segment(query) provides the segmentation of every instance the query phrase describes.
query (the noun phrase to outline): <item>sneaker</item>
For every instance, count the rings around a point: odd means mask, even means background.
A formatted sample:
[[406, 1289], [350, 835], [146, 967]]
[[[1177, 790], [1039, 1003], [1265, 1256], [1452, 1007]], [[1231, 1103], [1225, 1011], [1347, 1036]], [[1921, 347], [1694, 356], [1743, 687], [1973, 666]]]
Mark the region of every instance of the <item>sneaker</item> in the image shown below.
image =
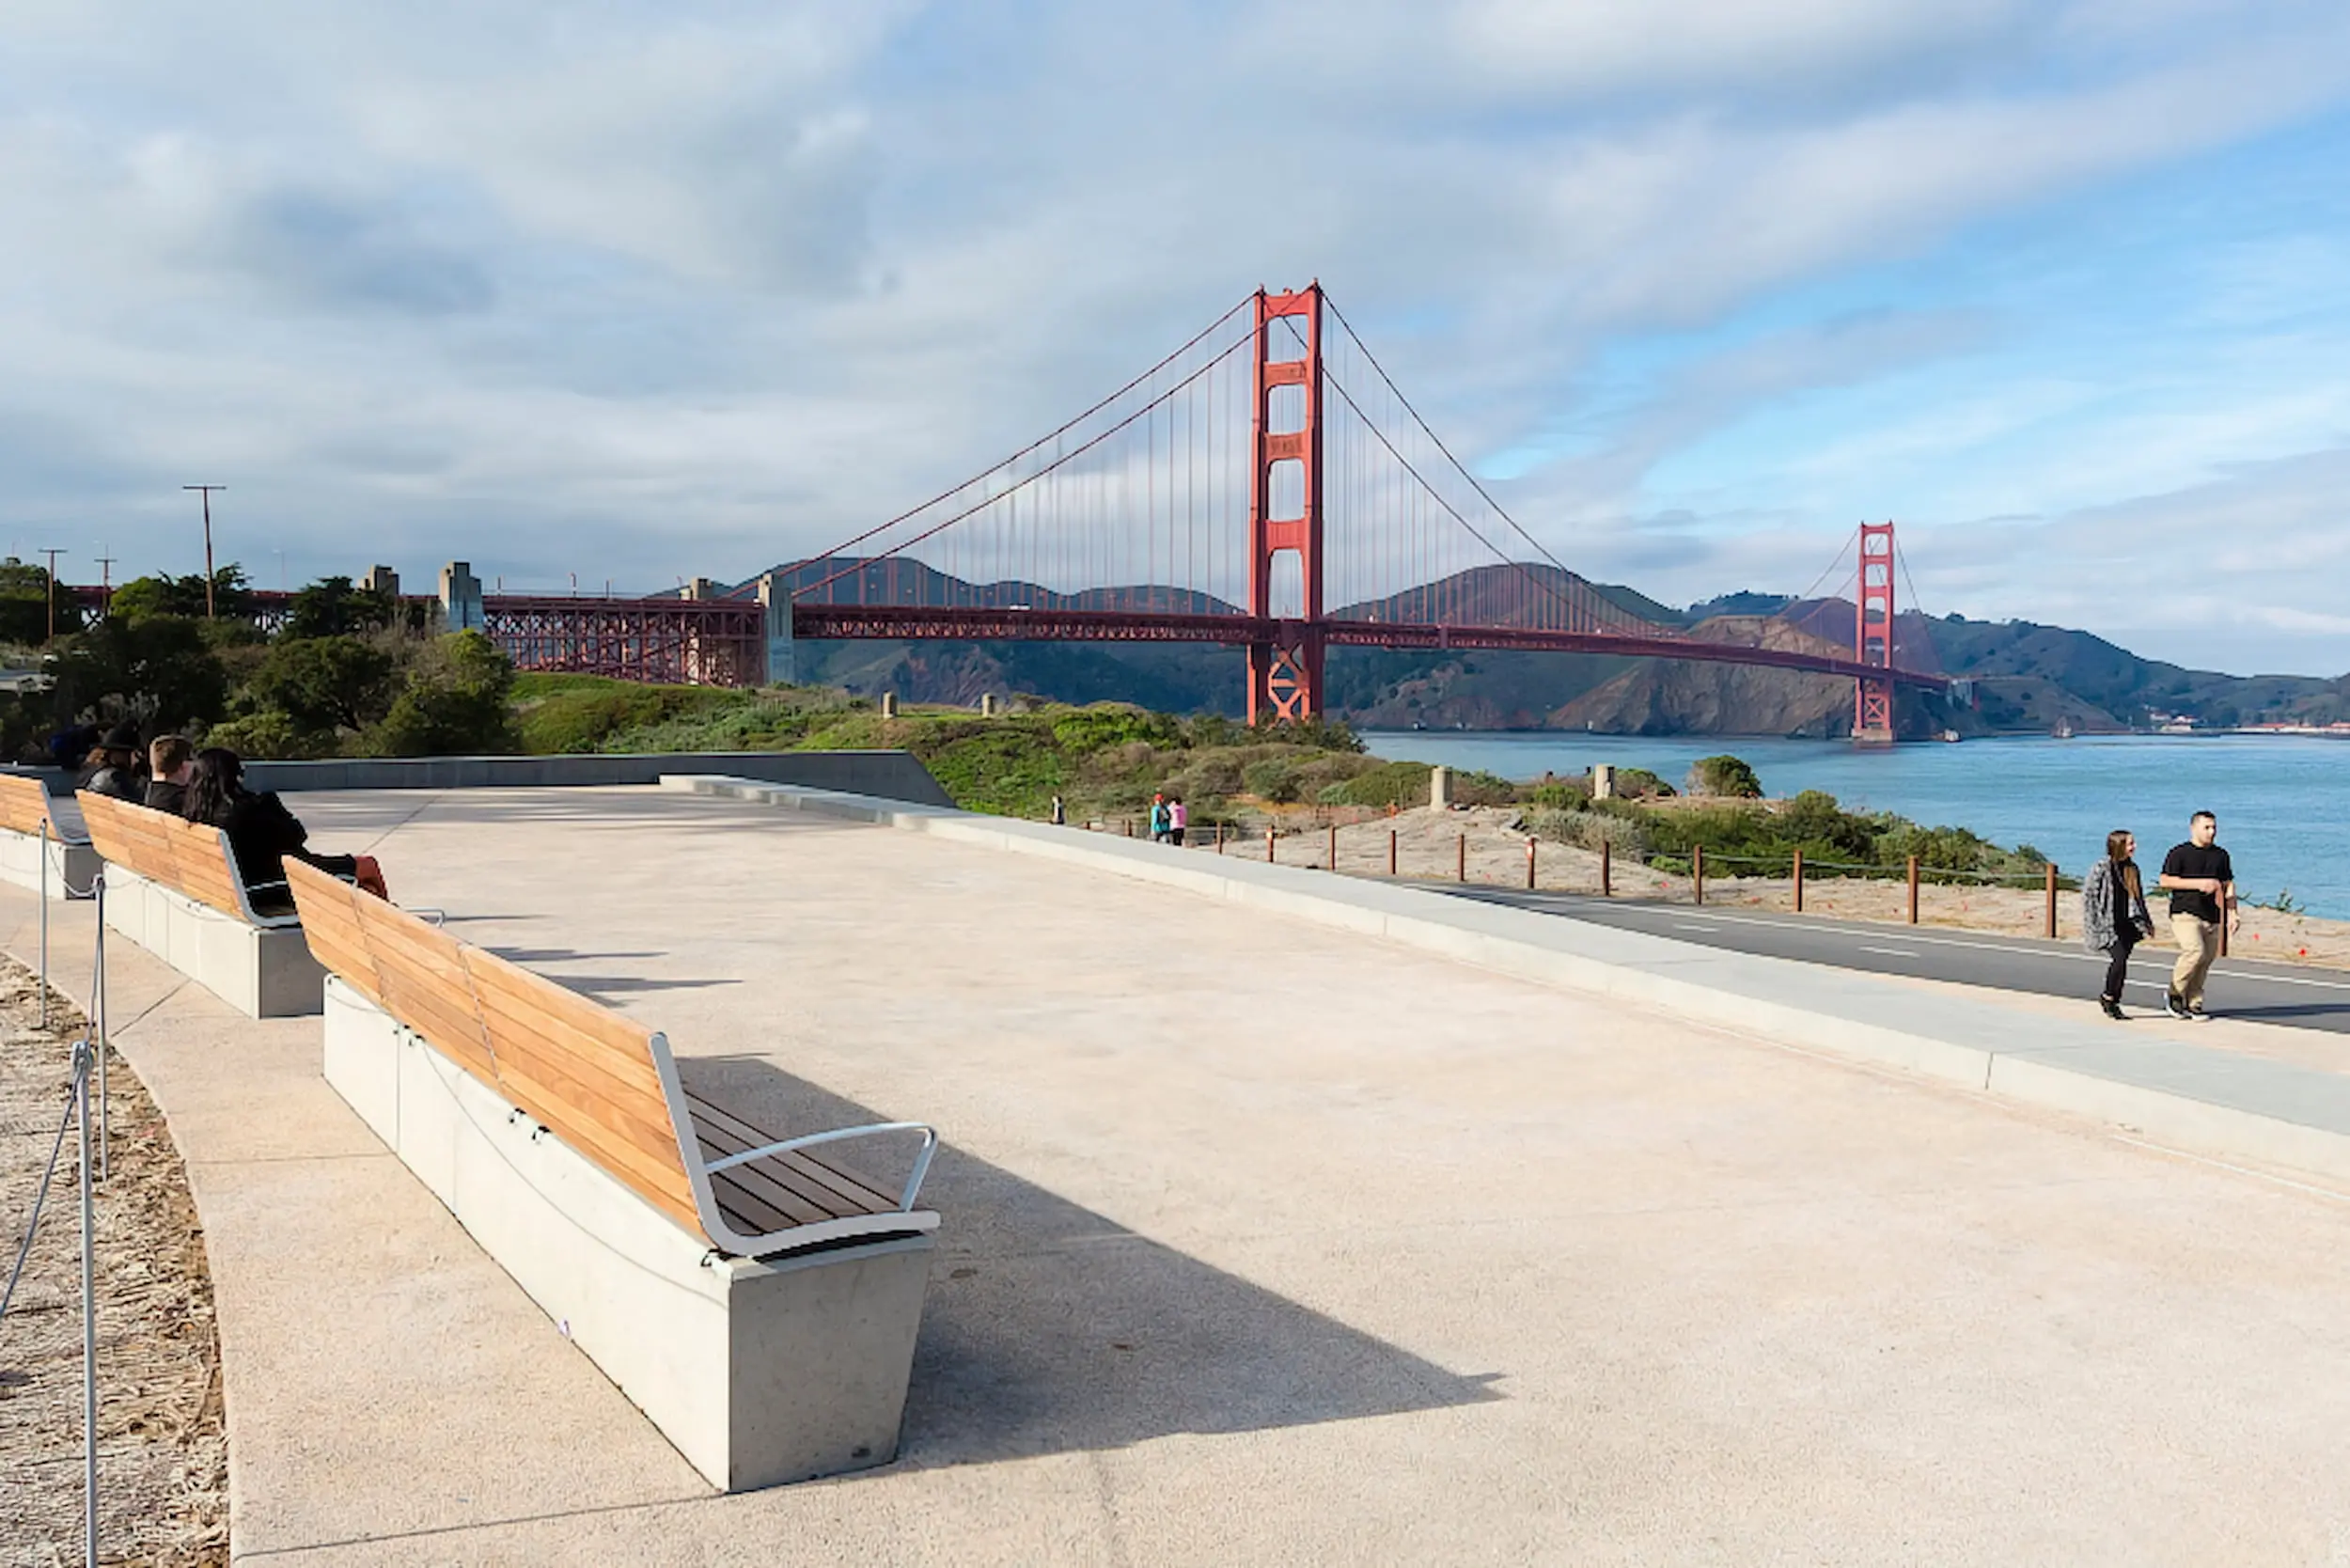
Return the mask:
[[2168, 993], [2166, 996], [2166, 1011], [2170, 1016], [2180, 1019], [2189, 1019], [2191, 1015], [2183, 998], [2175, 993]]
[[2117, 1021], [2124, 1021], [2126, 1016], [2116, 999], [2109, 997], [2099, 997], [2099, 1004], [2104, 1014], [2110, 1019]]
[[2186, 1015], [2194, 1021], [2202, 1022], [2211, 1022], [2211, 1015], [2200, 1001], [2188, 1006]]

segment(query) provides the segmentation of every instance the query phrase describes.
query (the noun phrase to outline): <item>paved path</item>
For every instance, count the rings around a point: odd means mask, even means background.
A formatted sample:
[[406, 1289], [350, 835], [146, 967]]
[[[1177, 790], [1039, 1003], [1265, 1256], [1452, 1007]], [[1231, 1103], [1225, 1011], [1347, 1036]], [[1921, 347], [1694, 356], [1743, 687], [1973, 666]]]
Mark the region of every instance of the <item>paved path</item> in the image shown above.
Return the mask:
[[[2055, 942], [1945, 928], [1834, 920], [1814, 917], [1479, 886], [1429, 883], [1434, 891], [1623, 930], [1650, 933], [1694, 944], [1862, 971], [2080, 999], [2085, 1011], [2092, 1006], [2107, 962], [2073, 942]], [[2350, 1033], [2350, 973], [2231, 958], [2216, 965], [2208, 999], [2216, 1013], [2235, 1020]], [[2124, 1002], [2147, 1012], [2160, 1011], [2175, 950], [2149, 948], [2133, 960]]]
[[[220, 1293], [241, 1560], [258, 1562], [1319, 1563], [1324, 1562], [2328, 1562], [2350, 1553], [2350, 1194], [2233, 1171], [1943, 1085], [1854, 1067], [1326, 928], [1074, 866], [734, 803], [639, 791], [302, 798], [321, 847], [376, 850], [404, 901], [446, 906], [456, 930], [661, 1025], [698, 1074], [799, 1126], [854, 1108], [936, 1120], [948, 1140], [926, 1193], [946, 1217], [899, 1463], [879, 1473], [743, 1497], [714, 1497], [322, 1087], [313, 1022], [243, 1023], [135, 953], [117, 960], [123, 1047], [163, 1101], [191, 1162]], [[31, 900], [0, 887], [22, 952]]]

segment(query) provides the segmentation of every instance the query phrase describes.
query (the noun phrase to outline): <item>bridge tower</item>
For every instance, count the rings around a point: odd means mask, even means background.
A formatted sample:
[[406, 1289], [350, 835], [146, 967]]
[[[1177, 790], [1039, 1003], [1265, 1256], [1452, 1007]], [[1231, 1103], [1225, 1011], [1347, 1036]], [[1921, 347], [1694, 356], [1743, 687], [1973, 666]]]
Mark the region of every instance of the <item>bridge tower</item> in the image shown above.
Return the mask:
[[[1856, 662], [1890, 669], [1894, 664], [1894, 525], [1890, 522], [1860, 525], [1855, 650]], [[1892, 685], [1888, 680], [1857, 679], [1853, 740], [1864, 744], [1890, 744], [1894, 738], [1892, 719]]]
[[[1322, 291], [1317, 281], [1301, 291], [1255, 294], [1254, 401], [1248, 524], [1249, 584], [1247, 611], [1261, 621], [1275, 618], [1274, 572], [1279, 557], [1296, 556], [1303, 599], [1296, 619], [1279, 618], [1271, 640], [1252, 642], [1247, 647], [1248, 722], [1318, 718], [1324, 709], [1323, 435]], [[1304, 358], [1274, 359], [1274, 322], [1303, 317]], [[1273, 509], [1298, 497], [1296, 514], [1276, 518]], [[1301, 389], [1298, 399], [1283, 398], [1277, 412], [1276, 392], [1288, 386]]]

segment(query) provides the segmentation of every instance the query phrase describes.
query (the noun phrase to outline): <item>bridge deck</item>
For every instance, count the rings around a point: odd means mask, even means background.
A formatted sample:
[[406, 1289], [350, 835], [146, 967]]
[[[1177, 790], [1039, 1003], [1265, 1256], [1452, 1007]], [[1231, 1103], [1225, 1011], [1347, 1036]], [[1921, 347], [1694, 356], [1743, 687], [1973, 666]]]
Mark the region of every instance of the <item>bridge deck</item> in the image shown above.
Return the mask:
[[[220, 1293], [243, 1554], [314, 1548], [317, 1560], [765, 1561], [782, 1540], [811, 1556], [881, 1561], [2326, 1560], [2350, 1516], [2339, 1449], [2350, 1388], [2328, 1371], [2350, 1356], [2350, 1208], [1919, 1082], [1851, 1069], [1275, 917], [1067, 866], [731, 803], [618, 790], [302, 797], [318, 843], [378, 853], [404, 899], [447, 906], [457, 930], [662, 1025], [704, 1081], [788, 1128], [884, 1106], [935, 1118], [948, 1141], [927, 1190], [946, 1217], [898, 1466], [842, 1483], [714, 1499], [315, 1083], [315, 1023], [241, 1024], [179, 994], [124, 1036], [192, 1160]], [[164, 991], [125, 955], [118, 1017]], [[252, 1104], [301, 1111], [262, 1131]]]

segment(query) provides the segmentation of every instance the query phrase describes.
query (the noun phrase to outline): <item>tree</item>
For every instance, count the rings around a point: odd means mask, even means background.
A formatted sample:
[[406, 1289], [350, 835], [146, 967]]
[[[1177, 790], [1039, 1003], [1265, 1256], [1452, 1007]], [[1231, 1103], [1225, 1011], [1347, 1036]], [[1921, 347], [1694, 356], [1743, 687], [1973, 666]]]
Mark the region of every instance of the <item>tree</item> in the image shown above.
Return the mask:
[[295, 591], [279, 637], [303, 639], [338, 636], [392, 626], [400, 619], [400, 606], [392, 596], [374, 589], [354, 587], [349, 576], [325, 576]]
[[281, 635], [245, 683], [245, 696], [262, 706], [282, 713], [301, 730], [360, 730], [385, 718], [401, 689], [396, 659], [381, 645], [350, 635], [294, 637]]
[[[11, 557], [0, 561], [0, 641], [26, 646], [46, 642], [51, 622], [51, 578], [46, 569]], [[60, 635], [81, 630], [82, 613], [77, 603], [61, 595], [55, 604], [55, 628]]]
[[217, 719], [227, 704], [228, 682], [225, 667], [203, 635], [199, 623], [182, 617], [160, 615], [133, 622], [109, 619], [72, 639], [52, 662], [52, 698], [58, 721], [70, 724], [86, 713], [134, 716], [153, 734]]
[[385, 718], [368, 731], [368, 750], [376, 755], [403, 756], [501, 753], [514, 750], [516, 740], [507, 703], [514, 674], [506, 654], [481, 632], [470, 630], [441, 636], [426, 647]]
[[[108, 604], [108, 619], [133, 623], [155, 616], [177, 616], [192, 619], [204, 618], [207, 610], [206, 578], [199, 572], [176, 577], [169, 574], [133, 578], [116, 589]], [[213, 612], [219, 617], [236, 619], [249, 618], [254, 606], [248, 580], [240, 563], [230, 562], [217, 569], [212, 577]]]

